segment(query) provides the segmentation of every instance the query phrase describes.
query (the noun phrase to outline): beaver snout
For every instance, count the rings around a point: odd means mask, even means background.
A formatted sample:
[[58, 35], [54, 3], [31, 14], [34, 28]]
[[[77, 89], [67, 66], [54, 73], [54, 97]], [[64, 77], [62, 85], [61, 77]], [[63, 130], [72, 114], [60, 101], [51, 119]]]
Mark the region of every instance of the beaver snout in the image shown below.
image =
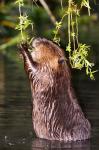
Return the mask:
[[41, 38], [37, 38], [33, 40], [32, 43], [32, 47], [35, 48], [38, 46], [39, 46], [39, 45], [42, 41], [42, 39]]

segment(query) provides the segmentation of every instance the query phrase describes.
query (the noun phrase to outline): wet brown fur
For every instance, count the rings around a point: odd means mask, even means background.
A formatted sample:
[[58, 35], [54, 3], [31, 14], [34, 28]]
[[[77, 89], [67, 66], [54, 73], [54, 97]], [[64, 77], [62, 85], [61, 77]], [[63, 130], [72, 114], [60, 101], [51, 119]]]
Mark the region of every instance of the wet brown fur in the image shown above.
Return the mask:
[[68, 66], [66, 62], [66, 59], [64, 53], [62, 49], [52, 42], [46, 39], [44, 39], [38, 38], [33, 41], [33, 46], [35, 50], [30, 54], [28, 51], [28, 46], [24, 45], [25, 44], [21, 45], [21, 52], [24, 58], [25, 69], [28, 75], [30, 82], [33, 101], [33, 109], [32, 114], [33, 126], [37, 136], [41, 138], [47, 139], [51, 140], [70, 141], [84, 140], [90, 138], [90, 123], [85, 117], [79, 105], [71, 84], [71, 79]]

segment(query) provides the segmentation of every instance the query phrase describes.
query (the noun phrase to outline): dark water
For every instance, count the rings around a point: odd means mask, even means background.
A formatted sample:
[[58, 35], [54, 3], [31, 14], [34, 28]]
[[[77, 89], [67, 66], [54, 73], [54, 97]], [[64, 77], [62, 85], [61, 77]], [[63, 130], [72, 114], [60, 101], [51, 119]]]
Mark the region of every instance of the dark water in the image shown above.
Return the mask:
[[79, 98], [79, 102], [81, 105], [83, 110], [90, 121], [92, 125], [92, 137], [90, 140], [81, 142], [77, 142], [67, 143], [43, 140], [36, 138], [36, 137], [32, 128], [31, 113], [31, 96], [28, 81], [23, 69], [13, 62], [10, 61], [0, 56], [0, 150], [6, 149], [7, 150], [43, 150], [57, 149], [76, 150], [99, 150], [99, 76], [99, 72], [96, 77], [96, 81], [91, 81], [86, 78], [81, 74], [79, 76], [79, 72], [76, 76], [74, 72], [74, 83], [77, 94]]

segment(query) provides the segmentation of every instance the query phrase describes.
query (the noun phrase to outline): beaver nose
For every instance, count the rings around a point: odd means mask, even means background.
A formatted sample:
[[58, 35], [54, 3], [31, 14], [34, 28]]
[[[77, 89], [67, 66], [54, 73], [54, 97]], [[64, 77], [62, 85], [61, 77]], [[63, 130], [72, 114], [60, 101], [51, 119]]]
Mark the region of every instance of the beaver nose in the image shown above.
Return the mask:
[[42, 40], [42, 38], [37, 38], [33, 40], [32, 45], [34, 48], [38, 46], [39, 46], [39, 45]]

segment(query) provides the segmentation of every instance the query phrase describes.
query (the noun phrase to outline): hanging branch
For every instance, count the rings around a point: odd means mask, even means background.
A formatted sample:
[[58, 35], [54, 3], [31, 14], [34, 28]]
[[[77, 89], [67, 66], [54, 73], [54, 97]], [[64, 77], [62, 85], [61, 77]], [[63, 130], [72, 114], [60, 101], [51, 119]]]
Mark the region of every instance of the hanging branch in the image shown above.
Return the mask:
[[[60, 21], [58, 23], [56, 20], [48, 6], [44, 0], [39, 0], [42, 5], [50, 17], [51, 21], [56, 25], [56, 30], [54, 30], [54, 36], [53, 41], [59, 44], [60, 42], [59, 32], [61, 31], [62, 25], [65, 17], [68, 16], [68, 46], [66, 47], [66, 51], [68, 51], [69, 55], [70, 65], [71, 63], [72, 68], [80, 69], [85, 68], [86, 72], [86, 74], [90, 76], [90, 78], [94, 80], [94, 73], [97, 71], [92, 71], [92, 67], [94, 66], [94, 63], [89, 62], [88, 58], [90, 49], [90, 46], [85, 44], [79, 43], [78, 38], [78, 17], [80, 16], [79, 11], [80, 13], [81, 9], [83, 6], [88, 8], [88, 13], [90, 16], [90, 11], [89, 0], [82, 0], [80, 8], [75, 4], [74, 0], [68, 0], [68, 8], [63, 15]], [[22, 9], [24, 5], [24, 0], [16, 0], [16, 4], [18, 4], [19, 8], [19, 23], [16, 28], [16, 29], [20, 30], [21, 34], [22, 41], [24, 41], [28, 39], [28, 37], [23, 35], [24, 31], [26, 34], [26, 30], [30, 24], [31, 26], [32, 24], [31, 20], [29, 20], [27, 14], [23, 14]], [[77, 46], [76, 48], [76, 44], [77, 42]], [[73, 44], [73, 49], [72, 47]]]
[[75, 4], [74, 0], [68, 0], [68, 8], [65, 12], [61, 19], [60, 22], [56, 22], [56, 30], [54, 30], [54, 36], [53, 41], [57, 43], [59, 46], [60, 39], [59, 35], [59, 31], [61, 30], [63, 22], [63, 18], [64, 18], [63, 16], [68, 16], [68, 47], [67, 45], [66, 50], [69, 54], [69, 60], [72, 68], [80, 69], [85, 68], [86, 74], [89, 75], [92, 80], [96, 79], [94, 77], [94, 73], [97, 71], [93, 71], [93, 69], [94, 63], [89, 62], [88, 58], [90, 50], [90, 46], [85, 44], [80, 43], [78, 40], [78, 18], [80, 15], [81, 8], [83, 7], [83, 6], [88, 8], [88, 13], [90, 16], [90, 9], [89, 0], [82, 0], [81, 3], [80, 9], [77, 4]]
[[20, 31], [21, 33], [21, 37], [22, 41], [26, 41], [28, 38], [28, 36], [26, 30], [31, 24], [33, 30], [33, 22], [32, 24], [31, 20], [28, 19], [28, 16], [25, 12], [25, 15], [22, 11], [22, 7], [23, 8], [25, 4], [24, 5], [24, 0], [16, 0], [15, 4], [17, 4], [19, 9], [19, 15], [18, 19], [19, 17], [19, 22], [17, 26], [16, 25], [16, 29]]

